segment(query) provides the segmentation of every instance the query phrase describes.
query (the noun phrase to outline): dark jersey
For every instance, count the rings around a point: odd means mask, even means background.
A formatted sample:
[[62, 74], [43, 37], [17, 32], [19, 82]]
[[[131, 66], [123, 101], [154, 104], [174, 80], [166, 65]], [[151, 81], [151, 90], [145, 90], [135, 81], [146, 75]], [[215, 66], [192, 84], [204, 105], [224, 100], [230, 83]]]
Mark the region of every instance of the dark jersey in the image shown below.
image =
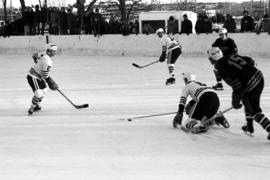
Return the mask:
[[215, 63], [215, 68], [218, 72], [224, 81], [229, 85], [230, 85], [235, 93], [243, 93], [251, 91], [260, 81], [263, 77], [261, 71], [257, 69], [254, 65], [254, 60], [249, 57], [237, 55], [238, 54], [235, 54], [230, 56], [226, 56], [222, 58]]
[[227, 40], [223, 40], [219, 38], [212, 44], [212, 47], [218, 47], [222, 50], [223, 56], [227, 56], [237, 53], [238, 51], [237, 47], [233, 39], [229, 38], [225, 39]]

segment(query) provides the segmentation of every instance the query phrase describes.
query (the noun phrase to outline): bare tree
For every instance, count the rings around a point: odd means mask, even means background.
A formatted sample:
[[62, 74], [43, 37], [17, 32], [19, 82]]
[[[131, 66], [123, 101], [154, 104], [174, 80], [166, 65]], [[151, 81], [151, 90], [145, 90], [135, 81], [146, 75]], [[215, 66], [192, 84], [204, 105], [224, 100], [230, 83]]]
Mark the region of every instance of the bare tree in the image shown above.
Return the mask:
[[89, 9], [93, 9], [93, 5], [98, 1], [96, 0], [92, 0], [89, 4], [87, 10], [88, 12]]
[[108, 1], [108, 3], [109, 5], [118, 7], [119, 10], [121, 14], [121, 21], [123, 22], [127, 22], [129, 20], [131, 12], [135, 9], [134, 8], [138, 3], [142, 1], [143, 0], [112, 0]]
[[6, 0], [2, 0], [3, 5], [4, 9], [4, 17], [5, 23], [7, 20], [7, 11], [6, 7], [7, 1]]
[[25, 0], [20, 0], [22, 12], [23, 11], [25, 10]]

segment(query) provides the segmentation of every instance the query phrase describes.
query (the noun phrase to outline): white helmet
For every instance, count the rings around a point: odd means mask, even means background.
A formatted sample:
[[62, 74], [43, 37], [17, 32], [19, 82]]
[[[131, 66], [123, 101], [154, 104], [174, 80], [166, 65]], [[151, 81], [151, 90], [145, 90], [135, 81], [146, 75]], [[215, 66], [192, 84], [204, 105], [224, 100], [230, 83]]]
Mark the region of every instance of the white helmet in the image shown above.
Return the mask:
[[156, 31], [156, 34], [160, 33], [164, 33], [164, 30], [162, 28], [158, 28]]
[[55, 44], [48, 44], [47, 46], [47, 50], [56, 51], [57, 51], [58, 48], [57, 47]]
[[221, 48], [215, 47], [210, 47], [212, 48], [208, 49], [207, 54], [208, 52], [209, 59], [213, 64], [215, 60], [216, 61], [217, 61], [223, 57], [223, 54], [221, 50], [219, 49]]
[[195, 80], [195, 75], [188, 73], [190, 72], [184, 72], [186, 73], [182, 73], [183, 79], [186, 85], [187, 83], [188, 85], [188, 82]]
[[228, 32], [226, 28], [221, 28], [219, 31], [219, 35], [223, 40], [227, 39], [228, 35]]

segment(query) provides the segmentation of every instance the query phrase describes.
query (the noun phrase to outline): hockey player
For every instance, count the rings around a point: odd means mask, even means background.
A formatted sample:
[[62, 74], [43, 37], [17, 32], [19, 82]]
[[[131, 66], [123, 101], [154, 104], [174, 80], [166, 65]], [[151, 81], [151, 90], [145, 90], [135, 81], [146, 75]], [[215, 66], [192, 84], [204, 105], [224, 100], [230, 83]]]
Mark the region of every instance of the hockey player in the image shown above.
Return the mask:
[[[223, 115], [215, 116], [218, 112], [219, 106], [220, 106], [220, 102], [216, 92], [210, 87], [208, 87], [204, 84], [199, 82], [193, 81], [189, 73], [183, 73], [183, 78], [185, 83], [185, 87], [183, 88], [182, 93], [180, 100], [177, 114], [174, 118], [173, 123], [173, 127], [176, 128], [179, 124], [184, 131], [190, 131], [193, 133], [199, 133], [206, 132], [211, 124], [213, 122], [226, 128], [228, 128], [229, 124]], [[184, 108], [189, 117], [186, 122], [182, 124], [182, 121]], [[185, 108], [186, 101], [189, 95], [192, 99]], [[209, 124], [202, 123], [209, 121]]]
[[[221, 28], [219, 31], [219, 38], [215, 40], [215, 41], [212, 45], [212, 47], [219, 47], [221, 49], [224, 56], [228, 56], [234, 54], [236, 54], [238, 51], [238, 49], [233, 39], [232, 39], [228, 37], [228, 33], [226, 28]], [[212, 87], [216, 90], [223, 90], [222, 78], [220, 76], [216, 70], [214, 68], [214, 73], [216, 78], [217, 84]]]
[[160, 28], [156, 30], [156, 33], [161, 40], [162, 52], [159, 59], [160, 62], [164, 62], [167, 56], [167, 64], [170, 76], [166, 81], [166, 85], [174, 84], [175, 82], [175, 75], [174, 70], [175, 64], [178, 58], [181, 54], [182, 53], [181, 46], [176, 40], [171, 37], [167, 36], [162, 28]]
[[54, 90], [58, 89], [58, 86], [56, 82], [50, 77], [49, 73], [52, 66], [52, 62], [51, 57], [53, 57], [55, 54], [57, 50], [57, 46], [53, 44], [49, 44], [47, 48], [45, 53], [41, 53], [40, 56], [38, 53], [34, 53], [33, 56], [34, 62], [27, 76], [27, 80], [34, 94], [33, 99], [32, 97], [32, 102], [31, 106], [28, 111], [28, 114], [32, 116], [33, 112], [41, 110], [40, 104], [43, 98], [47, 91], [47, 85], [48, 85], [50, 89]]
[[241, 56], [236, 54], [229, 56], [224, 56], [221, 50], [217, 47], [213, 47], [208, 50], [209, 59], [222, 78], [226, 83], [232, 87], [232, 105], [236, 110], [242, 107], [241, 100], [244, 106], [244, 107], [247, 124], [242, 126], [242, 130], [247, 133], [250, 134], [254, 132], [253, 121], [254, 120], [262, 126], [268, 133], [268, 140], [270, 140], [270, 122], [268, 118], [263, 114], [260, 105], [260, 99], [264, 86], [264, 80], [262, 72], [258, 69], [255, 66], [254, 60], [249, 57], [245, 56]]

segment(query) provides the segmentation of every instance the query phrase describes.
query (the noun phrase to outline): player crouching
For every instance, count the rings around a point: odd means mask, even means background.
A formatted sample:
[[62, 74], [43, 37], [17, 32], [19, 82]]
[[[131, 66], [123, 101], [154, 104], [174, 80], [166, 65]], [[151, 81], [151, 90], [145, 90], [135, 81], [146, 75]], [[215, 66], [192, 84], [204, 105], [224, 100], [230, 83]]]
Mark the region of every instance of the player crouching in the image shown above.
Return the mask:
[[29, 74], [28, 72], [27, 79], [28, 83], [32, 89], [34, 95], [32, 99], [32, 102], [31, 106], [28, 111], [28, 114], [32, 116], [33, 112], [41, 110], [40, 104], [43, 98], [47, 91], [47, 85], [48, 85], [50, 89], [54, 90], [58, 89], [58, 85], [56, 83], [49, 75], [50, 70], [52, 66], [52, 62], [51, 57], [53, 57], [55, 54], [57, 50], [57, 46], [53, 44], [49, 44], [47, 48], [46, 53], [41, 53], [40, 56], [37, 52], [33, 54], [34, 63], [30, 69]]
[[[189, 73], [183, 73], [183, 78], [185, 83], [185, 87], [183, 88], [182, 93], [180, 100], [177, 114], [174, 118], [173, 123], [173, 127], [177, 129], [177, 125], [181, 126], [181, 130], [182, 129], [187, 132], [198, 133], [206, 132], [210, 126], [214, 124], [221, 125], [226, 128], [228, 128], [229, 124], [225, 117], [218, 111], [220, 104], [219, 98], [216, 93], [211, 87], [207, 87], [205, 84], [198, 82], [194, 81]], [[183, 113], [184, 109], [189, 117], [182, 125]], [[185, 108], [186, 101], [188, 96], [191, 96], [192, 99]]]

